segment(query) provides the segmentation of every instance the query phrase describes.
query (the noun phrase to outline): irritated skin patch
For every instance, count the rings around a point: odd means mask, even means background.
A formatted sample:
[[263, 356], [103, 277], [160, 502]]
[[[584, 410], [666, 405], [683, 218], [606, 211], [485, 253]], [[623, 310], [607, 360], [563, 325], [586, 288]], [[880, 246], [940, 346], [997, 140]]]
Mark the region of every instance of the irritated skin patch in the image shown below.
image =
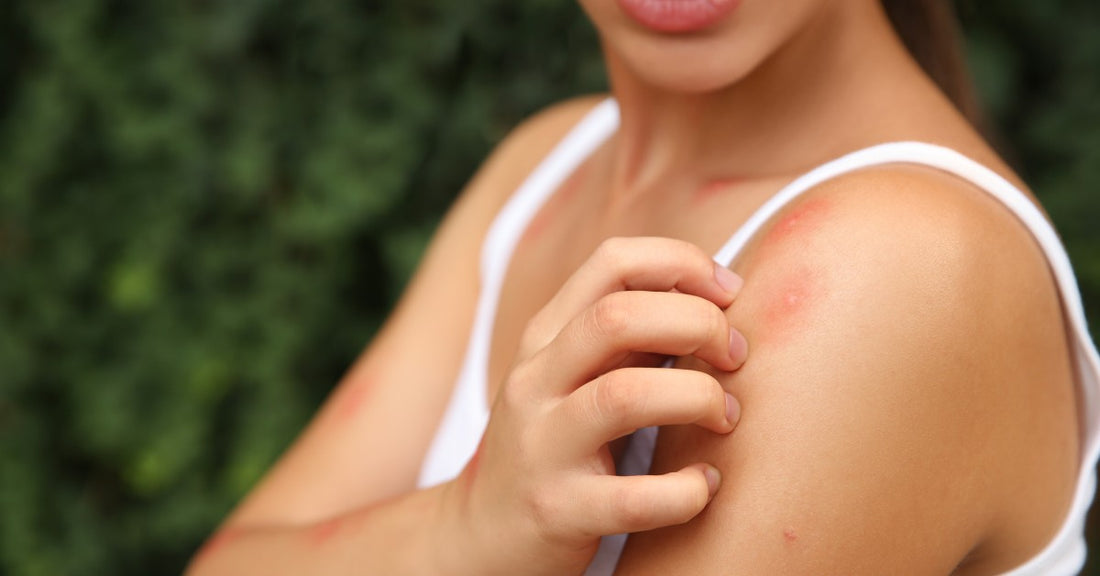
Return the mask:
[[[756, 276], [755, 281], [759, 287], [761, 319], [766, 328], [760, 331], [764, 337], [781, 337], [797, 333], [816, 304], [824, 298], [828, 289], [825, 271], [814, 265], [812, 258], [800, 258], [796, 256], [793, 267], [785, 269], [774, 267], [763, 276]], [[832, 206], [829, 200], [822, 198], [812, 198], [781, 215], [762, 237], [758, 257], [762, 263], [782, 255], [788, 260], [788, 255], [803, 251], [812, 243], [813, 235], [828, 219]]]
[[353, 420], [362, 410], [367, 393], [367, 382], [361, 380], [348, 388], [344, 396], [339, 400], [339, 404], [337, 410], [337, 416], [339, 420], [344, 421]]
[[773, 247], [795, 241], [820, 227], [826, 221], [831, 209], [831, 203], [827, 198], [820, 197], [807, 200], [796, 205], [784, 213], [780, 217], [765, 234], [762, 241], [762, 247]]
[[312, 545], [319, 546], [332, 540], [335, 535], [340, 532], [343, 522], [343, 518], [334, 518], [320, 523], [310, 529], [307, 533], [307, 541]]
[[798, 540], [798, 536], [794, 529], [788, 527], [783, 530], [783, 535], [784, 541], [788, 544], [794, 544]]
[[824, 287], [819, 272], [806, 266], [802, 266], [779, 276], [778, 280], [770, 291], [763, 309], [763, 317], [771, 329], [781, 331], [797, 326], [799, 317], [823, 296]]
[[346, 423], [357, 420], [367, 405], [367, 401], [379, 378], [377, 366], [369, 362], [365, 365], [357, 366], [351, 376], [352, 380], [345, 385], [335, 400], [334, 415], [336, 421]]

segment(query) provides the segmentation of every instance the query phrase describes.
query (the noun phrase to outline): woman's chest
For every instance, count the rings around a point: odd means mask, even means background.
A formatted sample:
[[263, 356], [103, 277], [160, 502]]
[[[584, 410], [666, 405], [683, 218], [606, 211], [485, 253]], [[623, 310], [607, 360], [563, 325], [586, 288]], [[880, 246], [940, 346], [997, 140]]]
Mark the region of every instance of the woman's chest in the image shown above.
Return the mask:
[[[551, 300], [565, 282], [605, 239], [617, 236], [662, 236], [688, 241], [713, 254], [740, 228], [753, 212], [786, 183], [786, 178], [735, 184], [720, 183], [672, 194], [633, 210], [609, 211], [599, 203], [599, 195], [571, 178], [563, 184], [538, 211], [519, 236], [510, 261], [491, 263], [498, 266], [507, 266], [492, 326], [487, 371], [488, 398], [491, 403], [515, 361], [519, 343], [529, 320]], [[559, 319], [561, 325], [569, 319]]]

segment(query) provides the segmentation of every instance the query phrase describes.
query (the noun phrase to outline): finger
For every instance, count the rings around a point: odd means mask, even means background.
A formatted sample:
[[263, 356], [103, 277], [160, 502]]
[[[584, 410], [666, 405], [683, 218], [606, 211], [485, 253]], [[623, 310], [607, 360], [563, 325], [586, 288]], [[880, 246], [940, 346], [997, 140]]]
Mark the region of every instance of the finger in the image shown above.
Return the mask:
[[718, 489], [721, 479], [719, 471], [710, 465], [696, 464], [671, 473], [660, 475], [626, 476], [602, 476], [591, 479], [592, 487], [583, 491], [579, 504], [583, 507], [582, 521], [586, 524], [580, 528], [593, 535], [604, 535], [645, 531], [684, 523], [692, 519], [704, 509]]
[[592, 255], [566, 282], [558, 292], [530, 322], [520, 349], [520, 358], [525, 358], [544, 346], [555, 337], [568, 321], [601, 297], [614, 292], [626, 290], [640, 290], [662, 292], [673, 290], [703, 298], [722, 308], [728, 307], [743, 285], [741, 278], [727, 268], [717, 264], [697, 246], [681, 240], [655, 237], [634, 237], [630, 238], [612, 238], [603, 242]]
[[625, 368], [606, 373], [579, 388], [557, 407], [555, 416], [561, 419], [558, 429], [567, 431], [573, 442], [569, 443], [570, 448], [587, 454], [610, 441], [647, 426], [694, 424], [720, 434], [731, 432], [739, 419], [740, 407], [736, 399], [724, 390], [715, 378], [701, 371], [664, 368]]
[[713, 304], [699, 297], [684, 294], [645, 292], [617, 292], [603, 297], [571, 321], [552, 342], [528, 361], [528, 367], [541, 373], [556, 373], [555, 386], [546, 387], [543, 391], [552, 394], [566, 394], [603, 373], [616, 368], [631, 352], [654, 353], [672, 356], [694, 356], [721, 370], [733, 371], [743, 363], [747, 348], [743, 335], [731, 328], [723, 312]]

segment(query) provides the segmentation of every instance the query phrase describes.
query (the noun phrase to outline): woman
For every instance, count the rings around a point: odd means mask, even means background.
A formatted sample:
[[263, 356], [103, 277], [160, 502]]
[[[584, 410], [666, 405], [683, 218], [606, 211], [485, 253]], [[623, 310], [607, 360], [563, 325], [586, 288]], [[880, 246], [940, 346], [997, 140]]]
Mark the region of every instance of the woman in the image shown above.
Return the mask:
[[[580, 99], [548, 109], [520, 127], [494, 152], [449, 214], [392, 318], [301, 437], [232, 515], [192, 564], [192, 574], [555, 574], [720, 573], [743, 574], [1069, 574], [1083, 563], [1081, 523], [1091, 497], [1098, 365], [1063, 252], [1020, 183], [907, 51], [878, 0], [580, 0], [600, 34], [614, 98]], [[944, 15], [944, 5], [920, 1], [918, 15]]]

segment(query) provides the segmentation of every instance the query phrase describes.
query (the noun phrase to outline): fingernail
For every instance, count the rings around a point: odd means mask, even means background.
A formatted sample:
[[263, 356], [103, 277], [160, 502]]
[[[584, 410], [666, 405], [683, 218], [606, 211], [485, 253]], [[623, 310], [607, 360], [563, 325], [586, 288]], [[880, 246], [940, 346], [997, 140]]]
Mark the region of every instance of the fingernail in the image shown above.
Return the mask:
[[731, 427], [736, 427], [740, 417], [740, 406], [738, 401], [733, 396], [726, 392], [725, 404], [726, 402], [726, 417]]
[[734, 328], [730, 328], [729, 351], [730, 357], [733, 361], [736, 369], [740, 368], [744, 363], [747, 356], [748, 343], [744, 336]]
[[704, 469], [704, 473], [708, 486], [708, 493], [712, 498], [717, 491], [721, 482], [721, 474], [718, 469], [710, 465], [706, 465]]
[[732, 295], [737, 295], [743, 286], [743, 279], [735, 273], [720, 264], [715, 263], [715, 277], [716, 281], [724, 290]]

